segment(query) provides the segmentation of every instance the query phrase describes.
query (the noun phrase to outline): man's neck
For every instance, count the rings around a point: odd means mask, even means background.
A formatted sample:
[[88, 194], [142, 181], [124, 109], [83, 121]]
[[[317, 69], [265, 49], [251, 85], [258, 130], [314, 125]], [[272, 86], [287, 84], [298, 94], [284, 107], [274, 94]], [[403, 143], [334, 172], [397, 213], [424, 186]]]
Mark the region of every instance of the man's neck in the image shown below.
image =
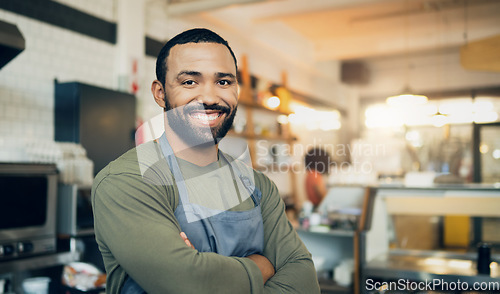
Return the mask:
[[171, 129], [166, 123], [165, 126], [165, 133], [168, 141], [176, 157], [180, 158], [196, 165], [201, 166], [205, 166], [210, 164], [218, 160], [218, 145], [214, 144], [206, 144], [195, 146], [190, 146], [183, 141], [176, 132]]

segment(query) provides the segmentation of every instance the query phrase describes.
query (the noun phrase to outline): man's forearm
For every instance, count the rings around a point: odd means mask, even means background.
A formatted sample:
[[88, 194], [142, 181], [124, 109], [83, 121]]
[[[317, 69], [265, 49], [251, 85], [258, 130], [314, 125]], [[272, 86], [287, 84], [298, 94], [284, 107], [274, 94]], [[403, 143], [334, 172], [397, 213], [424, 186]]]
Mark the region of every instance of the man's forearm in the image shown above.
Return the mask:
[[[269, 260], [265, 257], [261, 255], [257, 254], [253, 254], [249, 256], [246, 257], [249, 259], [253, 261], [258, 267], [261, 272], [263, 279], [263, 283], [265, 284], [269, 278], [270, 279], [275, 273], [275, 271], [274, 267]], [[187, 236], [183, 231], [179, 234], [189, 248], [190, 247], [195, 250], [195, 248], [189, 240]]]
[[259, 268], [262, 274], [264, 284], [272, 277], [274, 276], [275, 272], [274, 266], [271, 263], [266, 257], [258, 254], [254, 254], [249, 256], [246, 258], [250, 259], [256, 263], [256, 264]]

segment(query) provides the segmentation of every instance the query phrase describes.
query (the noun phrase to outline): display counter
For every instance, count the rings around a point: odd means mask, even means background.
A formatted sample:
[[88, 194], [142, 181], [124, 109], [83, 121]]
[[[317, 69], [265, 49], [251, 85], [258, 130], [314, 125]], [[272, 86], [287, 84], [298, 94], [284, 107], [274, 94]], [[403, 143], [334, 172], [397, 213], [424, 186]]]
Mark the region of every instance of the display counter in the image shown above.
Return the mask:
[[[497, 248], [500, 248], [500, 230], [490, 228], [500, 224], [500, 188], [492, 185], [477, 185], [438, 185], [427, 187], [379, 186], [373, 202], [373, 211], [370, 229], [363, 234], [360, 241], [361, 269], [360, 289], [365, 293], [379, 293], [366, 290], [367, 281], [397, 281], [402, 279], [427, 282], [433, 279], [439, 279], [444, 282], [455, 282], [460, 281], [472, 284], [476, 282], [498, 282], [500, 277], [498, 265], [500, 258]], [[477, 268], [477, 244], [487, 242], [491, 248], [490, 274], [479, 274]]]
[[406, 251], [391, 250], [389, 253], [376, 257], [367, 264], [364, 271], [365, 276], [372, 278], [377, 278], [389, 280], [404, 279], [415, 281], [438, 279], [448, 282], [455, 282], [459, 280], [471, 284], [474, 282], [500, 282], [500, 269], [498, 265], [498, 261], [493, 260], [490, 275], [478, 274], [476, 267], [476, 254], [457, 254], [442, 252]]
[[360, 236], [370, 228], [370, 218], [373, 200], [376, 190], [371, 187], [353, 186], [331, 187], [325, 198], [317, 210], [311, 215], [306, 216], [307, 220], [300, 220], [301, 227], [297, 229], [298, 234], [312, 255], [318, 275], [320, 286], [322, 293], [359, 293], [360, 277]]
[[[323, 216], [327, 215], [337, 217], [339, 211], [359, 209], [359, 214], [352, 229], [339, 228], [337, 223], [329, 219], [329, 223], [311, 224], [297, 229], [298, 233], [311, 253], [320, 278], [320, 285], [324, 293], [380, 293], [367, 289], [367, 280], [392, 281], [403, 279], [414, 281], [423, 281], [431, 279], [440, 279], [444, 281], [455, 282], [459, 279], [464, 282], [494, 282], [500, 280], [500, 229], [500, 187], [492, 185], [472, 185], [438, 185], [423, 187], [387, 186], [332, 186], [316, 213]], [[491, 244], [491, 271], [489, 275], [478, 274], [476, 243], [487, 242]], [[355, 262], [352, 271], [353, 276], [351, 285], [339, 285], [335, 270], [345, 259], [351, 259]]]

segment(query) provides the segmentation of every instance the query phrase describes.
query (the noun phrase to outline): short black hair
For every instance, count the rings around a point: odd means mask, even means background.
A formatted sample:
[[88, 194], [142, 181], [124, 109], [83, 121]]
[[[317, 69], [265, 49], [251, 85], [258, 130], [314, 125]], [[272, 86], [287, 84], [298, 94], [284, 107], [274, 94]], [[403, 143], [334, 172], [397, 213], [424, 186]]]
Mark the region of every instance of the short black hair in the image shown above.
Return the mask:
[[204, 28], [195, 28], [183, 32], [177, 35], [171, 39], [164, 45], [159, 54], [157, 58], [156, 65], [156, 76], [159, 81], [165, 86], [165, 82], [167, 66], [166, 64], [171, 48], [178, 44], [197, 43], [216, 43], [221, 44], [227, 47], [233, 58], [235, 63], [236, 71], [237, 69], [237, 61], [234, 53], [230, 47], [227, 41], [220, 36], [216, 33], [208, 29]]

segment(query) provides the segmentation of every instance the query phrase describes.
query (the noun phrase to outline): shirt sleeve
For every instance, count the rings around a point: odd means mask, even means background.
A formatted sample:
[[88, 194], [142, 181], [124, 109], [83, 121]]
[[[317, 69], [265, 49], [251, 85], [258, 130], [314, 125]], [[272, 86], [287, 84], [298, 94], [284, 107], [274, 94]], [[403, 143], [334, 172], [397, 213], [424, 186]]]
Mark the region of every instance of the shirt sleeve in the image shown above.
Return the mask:
[[262, 206], [262, 211], [264, 226], [264, 236], [265, 240], [264, 255], [274, 265], [276, 273], [272, 278], [267, 281], [264, 287], [264, 293], [307, 293], [309, 294], [320, 293], [316, 272], [312, 261], [312, 257], [288, 220], [285, 211], [285, 206], [274, 183], [262, 174], [258, 173], [255, 176], [260, 178], [261, 190], [263, 195]]
[[165, 195], [175, 189], [160, 185], [146, 184], [140, 175], [129, 174], [109, 175], [94, 183], [93, 198], [96, 238], [105, 262], [111, 289], [109, 293], [119, 293], [126, 274], [130, 276], [149, 294], [162, 293], [247, 293], [258, 294], [263, 293], [262, 275], [256, 264], [248, 258], [227, 257], [212, 253], [202, 253], [187, 246], [179, 235], [180, 228], [175, 218], [172, 207]]

